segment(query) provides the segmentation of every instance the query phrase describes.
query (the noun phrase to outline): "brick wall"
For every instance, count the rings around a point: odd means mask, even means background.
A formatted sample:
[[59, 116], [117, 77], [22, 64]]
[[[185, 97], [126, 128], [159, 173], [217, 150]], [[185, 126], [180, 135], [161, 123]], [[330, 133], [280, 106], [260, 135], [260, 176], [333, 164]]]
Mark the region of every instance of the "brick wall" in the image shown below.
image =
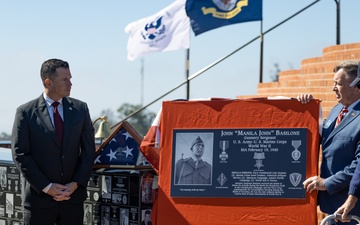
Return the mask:
[[[316, 98], [322, 100], [321, 104], [323, 112], [323, 118], [327, 117], [332, 107], [337, 104], [334, 93], [332, 90], [333, 82], [333, 69], [339, 62], [347, 60], [353, 60], [360, 61], [360, 42], [358, 43], [347, 44], [331, 46], [324, 48], [322, 56], [318, 57], [304, 59], [301, 63], [301, 68], [297, 70], [289, 70], [280, 72], [278, 82], [259, 83], [258, 86], [257, 94], [250, 96], [237, 96], [237, 98], [241, 99], [257, 97], [280, 96], [296, 97], [298, 95], [304, 93], [311, 93]], [[318, 218], [319, 224], [327, 216], [318, 210]], [[321, 163], [321, 154], [319, 160]]]
[[333, 90], [332, 92], [333, 78], [333, 68], [340, 62], [346, 60], [360, 60], [360, 42], [358, 43], [346, 44], [327, 47], [323, 49], [323, 56], [305, 59], [301, 63], [301, 68], [297, 70], [290, 70], [279, 72], [279, 82], [258, 83], [258, 87], [257, 94], [249, 96], [236, 96], [241, 99], [256, 97], [279, 96], [295, 97], [299, 94], [304, 93], [311, 93], [314, 97], [322, 100], [323, 117], [325, 118], [328, 114], [331, 108], [337, 103], [335, 97]]

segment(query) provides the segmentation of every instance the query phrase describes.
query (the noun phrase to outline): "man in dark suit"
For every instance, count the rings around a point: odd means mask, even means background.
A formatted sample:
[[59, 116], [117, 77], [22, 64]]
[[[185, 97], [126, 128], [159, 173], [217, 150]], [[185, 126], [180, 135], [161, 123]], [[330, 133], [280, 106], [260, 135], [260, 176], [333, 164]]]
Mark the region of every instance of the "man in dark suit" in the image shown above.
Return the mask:
[[[40, 73], [44, 87], [44, 91], [41, 96], [17, 108], [12, 133], [12, 151], [14, 162], [26, 180], [24, 187], [24, 225], [78, 225], [82, 225], [84, 212], [83, 203], [87, 196], [86, 187], [91, 173], [95, 155], [95, 149], [94, 132], [87, 104], [74, 98], [69, 97], [72, 85], [69, 64], [63, 60], [55, 59], [49, 59], [42, 64]], [[51, 104], [56, 101], [60, 102], [58, 106]], [[55, 122], [57, 118], [61, 118], [59, 122]]]
[[150, 210], [146, 210], [144, 216], [144, 218], [141, 224], [142, 225], [152, 225], [151, 218], [151, 212]]
[[[358, 62], [352, 61], [347, 61], [341, 63], [334, 68], [334, 80], [333, 90], [337, 99], [338, 103], [330, 112], [323, 124], [322, 133], [322, 160], [320, 172], [320, 176], [313, 176], [305, 180], [303, 184], [307, 192], [318, 191], [318, 201], [321, 211], [328, 214], [333, 214], [338, 208], [347, 198], [349, 189], [349, 185], [360, 157], [360, 93], [359, 78], [357, 78]], [[300, 95], [297, 99], [303, 103], [307, 103], [312, 97], [312, 95]], [[333, 220], [328, 223], [329, 225], [338, 224], [355, 224], [356, 220], [348, 223], [336, 222]], [[360, 215], [360, 204], [351, 211], [352, 214]], [[341, 121], [339, 116], [342, 117]]]

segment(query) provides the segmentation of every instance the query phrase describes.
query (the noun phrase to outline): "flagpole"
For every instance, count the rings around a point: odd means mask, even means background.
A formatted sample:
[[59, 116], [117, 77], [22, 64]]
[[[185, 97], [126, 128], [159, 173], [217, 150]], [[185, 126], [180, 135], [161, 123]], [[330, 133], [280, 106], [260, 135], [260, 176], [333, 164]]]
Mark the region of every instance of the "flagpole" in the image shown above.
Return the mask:
[[336, 44], [339, 45], [340, 43], [340, 0], [333, 0], [335, 1], [337, 10], [335, 11], [337, 12], [336, 15]]
[[141, 72], [140, 70], [141, 78], [141, 99], [140, 103], [142, 107], [143, 106], [144, 96], [144, 58], [141, 58]]
[[[190, 60], [189, 62], [190, 54], [190, 46], [189, 44], [189, 48], [186, 49], [186, 63], [185, 68], [186, 72], [185, 70], [186, 78], [185, 76], [187, 83], [186, 81], [187, 85], [186, 98], [188, 101], [190, 98], [190, 85], [189, 72]], [[190, 31], [189, 33], [189, 43], [190, 41], [191, 37], [190, 35]], [[189, 28], [190, 30], [190, 27]]]
[[[116, 127], [124, 121], [140, 112], [161, 99], [179, 88], [189, 81], [202, 74], [206, 71], [223, 61], [239, 51], [249, 45], [256, 40], [260, 38], [260, 35], [259, 35], [227, 55], [210, 64], [204, 68], [200, 70], [194, 74], [188, 77], [187, 80], [182, 82], [162, 95], [152, 101], [146, 105], [139, 109], [135, 111], [111, 127], [112, 128]], [[270, 32], [283, 24], [299, 14], [314, 5], [320, 1], [321, 0], [315, 0], [314, 2], [305, 7], [286, 19], [276, 25], [265, 31], [262, 35], [264, 35]]]
[[188, 79], [189, 77], [189, 61], [190, 53], [190, 49], [189, 47], [186, 51], [186, 71], [185, 71], [187, 83], [187, 92], [186, 99], [189, 100], [190, 98], [190, 80]]
[[263, 31], [263, 20], [261, 20], [260, 27], [260, 74], [259, 83], [262, 83], [263, 81], [263, 51], [264, 43], [263, 38], [264, 40]]

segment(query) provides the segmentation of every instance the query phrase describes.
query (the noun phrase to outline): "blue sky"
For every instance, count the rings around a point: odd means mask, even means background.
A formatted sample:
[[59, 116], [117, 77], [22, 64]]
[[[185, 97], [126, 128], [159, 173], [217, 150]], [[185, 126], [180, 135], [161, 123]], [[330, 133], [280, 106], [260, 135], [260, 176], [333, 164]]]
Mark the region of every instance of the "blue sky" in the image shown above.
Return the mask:
[[[146, 0], [130, 1], [108, 0], [104, 1], [82, 0], [47, 1], [43, 0], [31, 1], [10, 1], [0, 0], [0, 60], [1, 82], [0, 94], [3, 100], [0, 106], [0, 132], [11, 133], [16, 107], [39, 96], [43, 90], [39, 72], [42, 62], [49, 58], [60, 58], [70, 62], [73, 86], [71, 96], [82, 100], [88, 103], [92, 118], [97, 118], [103, 110], [109, 109], [114, 111], [124, 103], [140, 104], [142, 98], [144, 106], [185, 81], [185, 50], [150, 54], [144, 57], [144, 86], [141, 90], [141, 58], [129, 63], [126, 57], [127, 53], [126, 47], [128, 36], [124, 31], [125, 26], [129, 23], [151, 15], [171, 4], [174, 0]], [[321, 56], [324, 48], [336, 44], [336, 5], [334, 0], [322, 0], [307, 10], [266, 35], [264, 39], [264, 59], [263, 82], [269, 82], [275, 71], [274, 63], [278, 63], [281, 70], [299, 69], [303, 59]], [[259, 76], [260, 40], [257, 40], [206, 72], [191, 81], [190, 90], [190, 98], [203, 98], [214, 97], [235, 98], [239, 95], [256, 95]], [[195, 36], [191, 33], [190, 62], [190, 76], [237, 49], [259, 35], [260, 31], [260, 22], [248, 22], [223, 27]], [[314, 1], [310, 0], [263, 0], [263, 31], [266, 31]], [[341, 44], [360, 42], [359, 20], [360, 0], [347, 0], [341, 2]], [[157, 112], [164, 100], [187, 98], [185, 85], [148, 107], [150, 111]]]

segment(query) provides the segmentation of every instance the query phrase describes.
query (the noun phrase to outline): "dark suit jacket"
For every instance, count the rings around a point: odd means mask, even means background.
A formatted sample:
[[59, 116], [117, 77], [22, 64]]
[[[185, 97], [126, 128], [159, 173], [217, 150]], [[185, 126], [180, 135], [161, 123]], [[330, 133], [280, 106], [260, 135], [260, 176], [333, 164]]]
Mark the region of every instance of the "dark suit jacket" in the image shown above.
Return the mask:
[[17, 167], [26, 179], [24, 191], [24, 206], [45, 207], [49, 207], [55, 203], [51, 196], [41, 191], [50, 183], [56, 183], [65, 184], [71, 182], [79, 182], [79, 186], [72, 195], [69, 201], [79, 203], [83, 202], [86, 198], [86, 189], [87, 183], [90, 177], [95, 155], [94, 129], [86, 103], [69, 97], [63, 99], [64, 132], [62, 146], [58, 141], [54, 127], [51, 121], [45, 101], [42, 95], [40, 97], [25, 104], [17, 108], [12, 134], [12, 152], [14, 161]]
[[[322, 159], [320, 175], [321, 177], [325, 178], [325, 184], [327, 191], [318, 191], [320, 210], [326, 213], [332, 214], [344, 203], [348, 195], [349, 185], [357, 164], [357, 160], [360, 156], [360, 103], [358, 103], [344, 118], [338, 126], [334, 129], [336, 119], [343, 107], [341, 104], [336, 105], [331, 111], [327, 119], [324, 121], [322, 133]], [[350, 214], [360, 215], [360, 208], [358, 204]]]
[[[357, 197], [358, 198], [360, 198], [360, 166], [359, 161], [355, 171], [352, 179], [350, 184], [349, 191], [349, 195], [353, 195]], [[360, 159], [359, 157], [358, 162]]]

